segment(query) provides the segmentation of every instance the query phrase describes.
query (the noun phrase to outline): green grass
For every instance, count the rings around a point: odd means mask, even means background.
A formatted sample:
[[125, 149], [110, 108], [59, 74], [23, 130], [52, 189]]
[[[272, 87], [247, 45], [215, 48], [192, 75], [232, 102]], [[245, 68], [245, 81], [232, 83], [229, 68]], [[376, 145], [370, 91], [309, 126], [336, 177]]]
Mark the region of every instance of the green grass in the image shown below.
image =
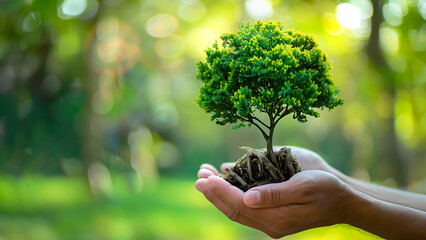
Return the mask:
[[[131, 194], [125, 180], [119, 176], [114, 177], [112, 183], [112, 190], [107, 194], [95, 197], [91, 194], [89, 183], [83, 179], [73, 179], [62, 177], [29, 176], [21, 178], [2, 176], [0, 180], [0, 239], [23, 239], [27, 240], [38, 239], [48, 240], [53, 239], [167, 239], [189, 240], [194, 239], [222, 239], [269, 239], [266, 235], [256, 230], [240, 225], [229, 220], [216, 209], [199, 193], [195, 189], [191, 180], [179, 179], [163, 179], [146, 185], [137, 193]], [[343, 225], [314, 229], [290, 236], [283, 239], [378, 239], [376, 237], [357, 229]]]

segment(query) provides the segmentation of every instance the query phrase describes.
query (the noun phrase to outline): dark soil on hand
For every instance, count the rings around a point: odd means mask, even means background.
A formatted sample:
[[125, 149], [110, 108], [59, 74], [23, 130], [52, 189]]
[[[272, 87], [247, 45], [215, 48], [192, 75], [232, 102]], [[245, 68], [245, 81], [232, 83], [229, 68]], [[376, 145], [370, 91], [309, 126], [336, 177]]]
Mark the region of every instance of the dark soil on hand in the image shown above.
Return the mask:
[[243, 148], [249, 151], [236, 162], [235, 166], [230, 169], [227, 169], [228, 173], [221, 176], [228, 182], [244, 191], [254, 187], [270, 183], [276, 183], [286, 181], [295, 174], [301, 171], [301, 168], [297, 160], [296, 156], [291, 154], [291, 148], [282, 147], [278, 152], [273, 152], [269, 157], [266, 151], [255, 149], [247, 148]]

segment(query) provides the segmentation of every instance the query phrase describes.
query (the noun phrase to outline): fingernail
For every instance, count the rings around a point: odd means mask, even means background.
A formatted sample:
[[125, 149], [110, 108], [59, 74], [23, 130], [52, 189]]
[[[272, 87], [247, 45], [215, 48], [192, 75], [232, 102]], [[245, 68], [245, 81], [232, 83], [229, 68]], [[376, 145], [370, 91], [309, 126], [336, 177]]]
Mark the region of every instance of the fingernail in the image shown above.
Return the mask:
[[246, 192], [245, 197], [245, 201], [247, 205], [252, 206], [258, 205], [260, 202], [260, 192], [255, 190], [250, 191]]

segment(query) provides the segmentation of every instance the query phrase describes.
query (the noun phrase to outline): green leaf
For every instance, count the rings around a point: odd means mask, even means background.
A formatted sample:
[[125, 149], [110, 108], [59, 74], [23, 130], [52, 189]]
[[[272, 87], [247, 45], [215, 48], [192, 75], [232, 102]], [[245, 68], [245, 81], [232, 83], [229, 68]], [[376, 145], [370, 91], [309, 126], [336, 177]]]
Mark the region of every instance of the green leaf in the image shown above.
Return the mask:
[[[246, 117], [250, 114], [262, 114], [270, 110], [274, 113], [278, 112], [278, 108], [285, 109], [292, 113], [294, 118], [301, 122], [307, 121], [307, 116], [320, 117], [316, 109], [330, 109], [343, 104], [343, 100], [337, 97], [339, 90], [334, 85], [334, 80], [330, 72], [331, 66], [326, 53], [318, 47], [318, 42], [314, 36], [293, 30], [285, 30], [281, 22], [259, 20], [253, 23], [244, 22], [236, 33], [226, 33], [221, 36], [223, 43], [220, 49], [216, 41], [211, 48], [206, 49], [206, 59], [196, 63], [198, 73], [196, 77], [202, 84], [197, 102], [199, 106], [212, 115], [212, 120], [221, 125], [238, 123], [232, 129], [250, 125]], [[277, 109], [270, 109], [272, 106]]]

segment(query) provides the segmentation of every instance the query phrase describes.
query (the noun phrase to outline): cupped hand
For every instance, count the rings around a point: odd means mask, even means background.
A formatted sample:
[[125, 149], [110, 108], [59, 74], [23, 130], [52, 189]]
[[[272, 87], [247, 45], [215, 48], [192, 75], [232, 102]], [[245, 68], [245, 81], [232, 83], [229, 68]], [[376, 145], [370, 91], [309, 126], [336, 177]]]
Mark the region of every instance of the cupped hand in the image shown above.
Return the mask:
[[[292, 146], [288, 146], [292, 149], [292, 154], [296, 156], [301, 166], [302, 171], [311, 170], [319, 170], [328, 172], [340, 177], [341, 173], [326, 163], [326, 162], [321, 156], [314, 152], [310, 150], [300, 147]], [[200, 178], [207, 178], [210, 174], [219, 175], [218, 169], [209, 164], [203, 164], [200, 169], [202, 171], [198, 173]], [[222, 173], [226, 174], [227, 173], [225, 169], [233, 167], [235, 163], [228, 162], [221, 165], [220, 169], [221, 169]], [[283, 146], [274, 146], [274, 151], [279, 151]]]
[[[292, 154], [296, 156], [298, 161], [301, 166], [302, 171], [311, 170], [320, 170], [328, 172], [334, 174], [336, 170], [326, 163], [326, 162], [321, 156], [314, 152], [310, 150], [301, 147], [293, 146], [285, 146], [291, 148], [291, 150]], [[283, 147], [281, 146], [274, 146], [274, 151], [277, 151]]]
[[277, 238], [311, 228], [335, 224], [348, 222], [348, 212], [353, 207], [354, 191], [332, 174], [323, 171], [315, 170], [310, 170], [298, 173], [286, 182], [265, 185], [253, 188], [244, 193], [244, 192], [229, 183], [220, 177], [216, 176], [219, 172], [209, 165], [204, 165], [198, 174], [200, 178], [196, 181], [196, 188], [203, 193], [206, 198], [231, 220], [264, 232], [273, 238]]

